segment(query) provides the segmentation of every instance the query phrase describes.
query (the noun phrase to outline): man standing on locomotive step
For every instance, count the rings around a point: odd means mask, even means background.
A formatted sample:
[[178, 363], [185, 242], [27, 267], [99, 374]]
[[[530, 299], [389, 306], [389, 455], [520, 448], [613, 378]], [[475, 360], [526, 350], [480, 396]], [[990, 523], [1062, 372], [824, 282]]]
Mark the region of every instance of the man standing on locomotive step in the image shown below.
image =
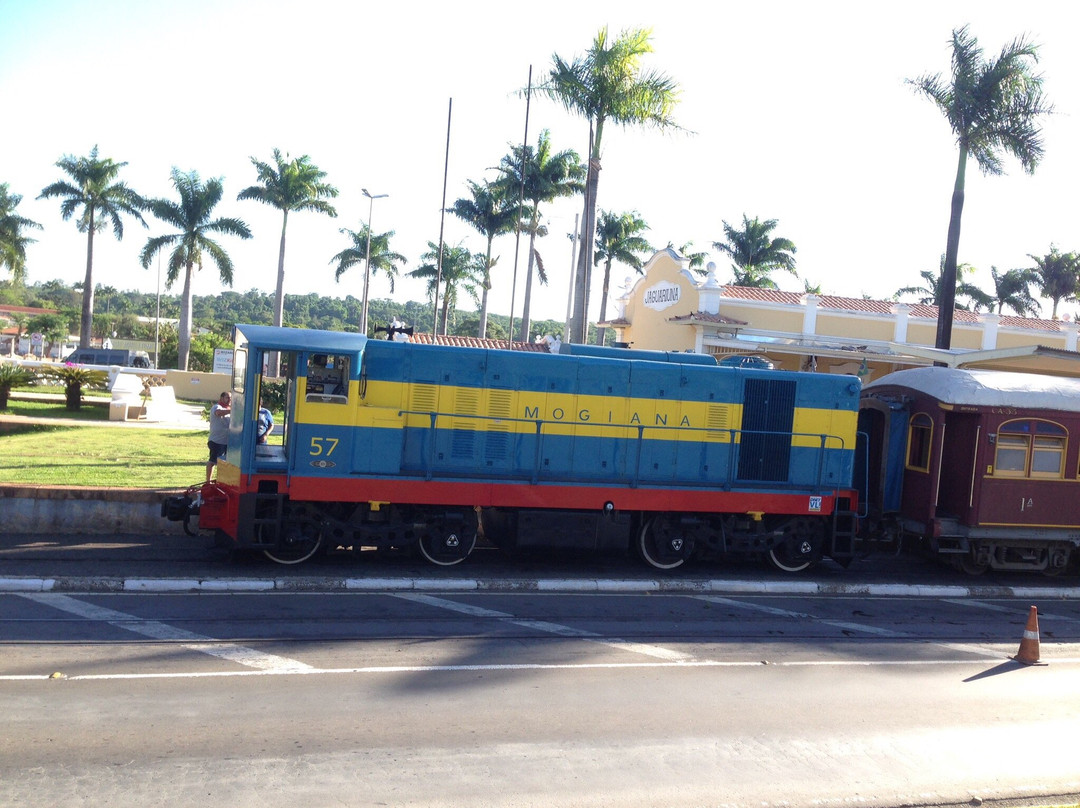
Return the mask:
[[206, 482], [210, 482], [213, 470], [218, 459], [225, 457], [226, 453], [231, 413], [231, 394], [227, 392], [222, 392], [217, 403], [211, 409], [209, 419], [209, 438], [207, 443], [209, 451], [209, 459], [206, 466]]

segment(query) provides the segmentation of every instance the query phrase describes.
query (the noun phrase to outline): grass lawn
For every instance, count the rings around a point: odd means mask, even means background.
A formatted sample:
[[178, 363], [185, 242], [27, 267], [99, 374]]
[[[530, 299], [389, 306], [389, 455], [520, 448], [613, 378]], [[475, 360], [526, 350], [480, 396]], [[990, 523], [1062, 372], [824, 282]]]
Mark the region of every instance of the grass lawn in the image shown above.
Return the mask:
[[[108, 397], [94, 404], [84, 400], [80, 411], [68, 411], [62, 401], [40, 401], [12, 398], [2, 414], [45, 419], [50, 418], [73, 419], [85, 422], [86, 426], [52, 426], [44, 424], [9, 425], [7, 431], [0, 431], [0, 484], [57, 485], [96, 487], [152, 488], [185, 488], [204, 479], [207, 454], [207, 431], [93, 426], [94, 422], [108, 422]], [[282, 437], [279, 425], [270, 437], [270, 443], [281, 444]], [[274, 413], [276, 424], [282, 424], [283, 413]]]
[[103, 486], [137, 488], [185, 488], [204, 479], [207, 453], [207, 433], [200, 431], [97, 427], [72, 427], [40, 425], [27, 425], [0, 433], [0, 483], [99, 487]]
[[76, 411], [68, 411], [63, 401], [40, 401], [10, 398], [6, 409], [2, 410], [0, 414], [37, 418], [62, 418], [89, 421], [107, 421], [109, 412], [108, 406], [110, 399], [103, 399], [96, 401], [88, 401], [84, 400], [80, 409]]

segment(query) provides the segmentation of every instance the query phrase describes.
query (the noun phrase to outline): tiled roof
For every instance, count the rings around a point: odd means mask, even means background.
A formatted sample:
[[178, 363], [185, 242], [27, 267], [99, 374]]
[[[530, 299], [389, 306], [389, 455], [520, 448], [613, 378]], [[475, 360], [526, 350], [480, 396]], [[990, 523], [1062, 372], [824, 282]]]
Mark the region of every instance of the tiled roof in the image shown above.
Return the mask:
[[725, 285], [723, 287], [722, 297], [764, 301], [792, 305], [802, 305], [804, 294], [764, 288]]
[[1061, 330], [1061, 321], [1048, 320], [1006, 315], [1002, 315], [1000, 322], [1001, 327], [1058, 332]]
[[[433, 336], [428, 333], [419, 333], [411, 335], [410, 342], [421, 344], [432, 344], [448, 346], [493, 349], [507, 349], [507, 341], [494, 339], [448, 335], [439, 335]], [[547, 344], [542, 342], [528, 342], [514, 341], [511, 350], [549, 353]]]
[[16, 306], [4, 304], [0, 304], [0, 316], [8, 314], [26, 314], [30, 315], [47, 314], [55, 314], [59, 312], [55, 309]]
[[[819, 295], [818, 310], [830, 310], [891, 315], [900, 301], [878, 300], [828, 295]], [[786, 292], [781, 290], [725, 285], [721, 298], [760, 301], [801, 307], [805, 305], [806, 293]], [[1000, 327], [1055, 332], [1060, 332], [1061, 321], [1001, 315]], [[938, 316], [938, 306], [919, 303], [904, 303], [909, 307], [910, 317], [936, 320]], [[958, 309], [954, 309], [954, 323], [980, 324], [979, 313]]]

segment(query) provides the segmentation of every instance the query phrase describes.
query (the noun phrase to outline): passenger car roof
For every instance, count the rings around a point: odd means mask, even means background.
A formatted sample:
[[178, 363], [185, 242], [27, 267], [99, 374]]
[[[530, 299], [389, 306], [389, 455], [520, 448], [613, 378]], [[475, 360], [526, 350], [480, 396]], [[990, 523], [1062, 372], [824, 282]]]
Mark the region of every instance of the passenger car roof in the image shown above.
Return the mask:
[[884, 376], [865, 385], [863, 389], [864, 395], [872, 395], [890, 387], [897, 387], [920, 392], [946, 404], [980, 406], [1001, 406], [1029, 409], [1044, 409], [1080, 412], [1080, 379], [1012, 372], [934, 367], [901, 370]]

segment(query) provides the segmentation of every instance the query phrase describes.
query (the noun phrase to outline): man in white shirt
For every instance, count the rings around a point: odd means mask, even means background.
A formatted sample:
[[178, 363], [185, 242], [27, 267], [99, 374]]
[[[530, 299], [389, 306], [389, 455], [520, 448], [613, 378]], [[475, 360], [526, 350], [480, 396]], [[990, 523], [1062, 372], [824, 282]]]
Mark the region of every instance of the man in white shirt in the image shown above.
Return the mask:
[[211, 408], [209, 420], [209, 438], [207, 443], [209, 451], [209, 458], [206, 468], [206, 482], [210, 482], [213, 470], [219, 458], [224, 458], [226, 454], [231, 413], [231, 394], [227, 392], [222, 392], [217, 403]]

